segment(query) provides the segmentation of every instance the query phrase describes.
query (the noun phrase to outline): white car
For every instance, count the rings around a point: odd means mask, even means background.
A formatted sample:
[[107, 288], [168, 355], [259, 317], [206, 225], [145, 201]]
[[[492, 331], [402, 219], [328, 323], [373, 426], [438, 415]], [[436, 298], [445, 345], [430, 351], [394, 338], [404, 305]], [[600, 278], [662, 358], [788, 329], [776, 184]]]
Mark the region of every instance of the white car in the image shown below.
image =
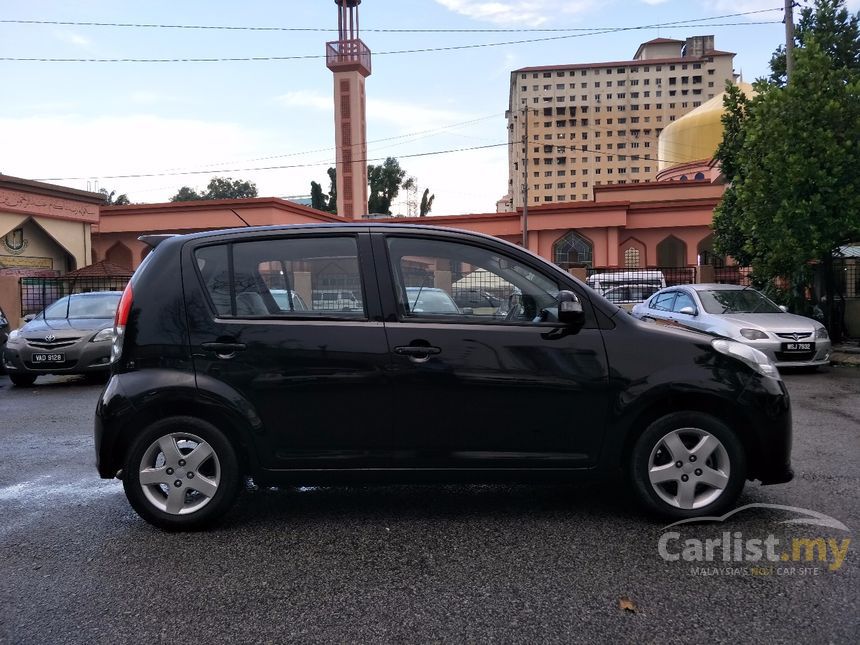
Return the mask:
[[657, 321], [689, 328], [738, 341], [760, 350], [778, 367], [814, 367], [829, 364], [831, 344], [826, 328], [813, 319], [788, 313], [755, 289], [735, 285], [717, 284], [696, 284], [671, 287], [659, 291], [647, 301], [634, 306], [631, 313], [634, 317], [646, 321]]
[[664, 274], [660, 270], [644, 269], [645, 270], [613, 271], [596, 273], [587, 277], [586, 284], [603, 296], [612, 288], [634, 284], [653, 287], [654, 290], [661, 289], [667, 286]]

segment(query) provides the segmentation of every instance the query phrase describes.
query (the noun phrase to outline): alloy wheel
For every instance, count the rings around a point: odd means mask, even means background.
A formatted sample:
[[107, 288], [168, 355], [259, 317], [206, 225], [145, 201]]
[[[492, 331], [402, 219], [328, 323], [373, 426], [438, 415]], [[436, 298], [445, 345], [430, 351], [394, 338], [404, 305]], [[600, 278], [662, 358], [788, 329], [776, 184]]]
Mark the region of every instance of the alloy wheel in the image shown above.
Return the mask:
[[673, 430], [664, 435], [655, 445], [651, 452], [648, 465], [648, 477], [655, 493], [666, 503], [676, 508], [688, 510], [701, 508], [714, 502], [720, 497], [728, 485], [731, 472], [730, 460], [726, 448], [716, 436], [702, 429], [688, 427]]
[[211, 445], [197, 435], [183, 432], [174, 432], [160, 437], [151, 443], [144, 453], [139, 465], [139, 481], [144, 497], [156, 508], [172, 515], [184, 515], [198, 511], [209, 503], [217, 493], [221, 480], [221, 467], [217, 454]]

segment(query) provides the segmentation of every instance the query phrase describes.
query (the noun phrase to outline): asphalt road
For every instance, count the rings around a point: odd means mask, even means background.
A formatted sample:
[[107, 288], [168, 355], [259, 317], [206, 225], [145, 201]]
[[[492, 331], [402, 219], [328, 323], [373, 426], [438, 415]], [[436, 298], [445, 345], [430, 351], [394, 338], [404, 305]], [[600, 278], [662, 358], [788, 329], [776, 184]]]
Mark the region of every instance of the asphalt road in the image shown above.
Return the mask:
[[[622, 486], [428, 486], [247, 490], [225, 524], [205, 534], [166, 534], [147, 525], [130, 510], [119, 483], [96, 478], [90, 422], [100, 388], [74, 379], [47, 379], [31, 389], [17, 389], [0, 376], [0, 643], [395, 642], [675, 642], [860, 643], [860, 571], [856, 544], [851, 542], [845, 562], [833, 572], [827, 562], [784, 563], [786, 571], [757, 576], [740, 570], [749, 564], [666, 561], [657, 554], [663, 524], [643, 516], [630, 502]], [[795, 414], [795, 481], [777, 487], [748, 486], [740, 504], [769, 503], [807, 508], [838, 519], [851, 530], [779, 524], [797, 513], [749, 508], [723, 524], [682, 527], [684, 539], [719, 537], [724, 531], [761, 540], [769, 535], [854, 539], [860, 529], [860, 369], [832, 368], [821, 373], [786, 376]], [[710, 576], [693, 573], [692, 565], [732, 568]]]

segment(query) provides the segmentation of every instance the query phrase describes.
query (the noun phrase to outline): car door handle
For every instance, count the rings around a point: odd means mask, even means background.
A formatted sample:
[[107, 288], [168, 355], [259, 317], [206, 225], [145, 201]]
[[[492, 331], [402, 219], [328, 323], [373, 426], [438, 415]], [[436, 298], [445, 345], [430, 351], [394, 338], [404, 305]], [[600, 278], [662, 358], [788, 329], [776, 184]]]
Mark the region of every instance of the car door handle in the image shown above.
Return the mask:
[[207, 342], [200, 345], [205, 350], [214, 352], [220, 359], [229, 359], [234, 357], [236, 352], [245, 350], [247, 346], [243, 343], [233, 342]]
[[407, 356], [414, 360], [426, 361], [432, 355], [436, 355], [441, 353], [441, 348], [430, 346], [424, 346], [410, 345], [408, 346], [398, 346], [394, 348], [394, 353]]

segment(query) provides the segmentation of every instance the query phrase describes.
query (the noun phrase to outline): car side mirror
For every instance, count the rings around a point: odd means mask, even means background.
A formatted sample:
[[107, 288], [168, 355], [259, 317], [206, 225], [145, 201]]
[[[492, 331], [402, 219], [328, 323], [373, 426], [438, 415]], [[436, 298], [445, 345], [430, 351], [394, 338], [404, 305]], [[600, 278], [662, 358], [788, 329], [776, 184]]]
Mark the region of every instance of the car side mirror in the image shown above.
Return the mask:
[[23, 317], [24, 324], [25, 323], [27, 323], [35, 319], [36, 315], [34, 314], [28, 314]]
[[580, 326], [584, 324], [585, 318], [582, 304], [574, 293], [566, 290], [561, 290], [558, 295], [558, 319], [560, 323], [567, 325]]
[[697, 312], [695, 308], [691, 306], [686, 306], [682, 308], [681, 308], [678, 313], [692, 316], [696, 316]]
[[779, 308], [782, 312], [786, 313], [788, 312], [788, 308], [784, 305], [779, 305]]

